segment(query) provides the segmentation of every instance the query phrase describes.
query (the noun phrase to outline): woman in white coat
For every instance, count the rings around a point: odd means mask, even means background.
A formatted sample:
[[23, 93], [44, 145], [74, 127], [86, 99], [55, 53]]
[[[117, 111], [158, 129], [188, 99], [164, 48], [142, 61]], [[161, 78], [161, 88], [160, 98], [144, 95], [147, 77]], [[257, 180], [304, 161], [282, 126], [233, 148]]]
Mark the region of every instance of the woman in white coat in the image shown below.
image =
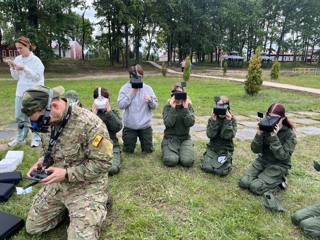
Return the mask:
[[[44, 85], [44, 66], [39, 58], [33, 54], [32, 50], [36, 49], [30, 42], [29, 38], [23, 36], [15, 40], [15, 45], [17, 50], [19, 54], [13, 61], [8, 61], [12, 78], [17, 81], [16, 95], [15, 104], [15, 114], [16, 120], [18, 124], [17, 134], [14, 140], [8, 143], [8, 146], [12, 147], [24, 141], [28, 134], [29, 126], [28, 118], [25, 114], [21, 112], [21, 106], [22, 96], [25, 91], [30, 88], [37, 85]], [[39, 146], [41, 140], [38, 133], [32, 133], [32, 138], [31, 147], [35, 147]]]

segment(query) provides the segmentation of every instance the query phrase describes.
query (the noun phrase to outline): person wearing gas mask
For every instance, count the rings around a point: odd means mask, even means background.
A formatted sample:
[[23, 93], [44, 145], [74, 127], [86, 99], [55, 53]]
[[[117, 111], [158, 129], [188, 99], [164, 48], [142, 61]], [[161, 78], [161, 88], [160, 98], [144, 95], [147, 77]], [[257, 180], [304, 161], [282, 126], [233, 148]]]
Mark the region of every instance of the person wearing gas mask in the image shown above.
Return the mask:
[[[23, 36], [15, 40], [15, 45], [17, 50], [19, 54], [13, 61], [8, 61], [12, 78], [17, 81], [16, 95], [15, 102], [15, 115], [18, 125], [16, 138], [8, 143], [8, 146], [11, 147], [23, 142], [26, 138], [29, 130], [29, 124], [27, 116], [21, 111], [21, 106], [22, 96], [25, 90], [33, 86], [44, 85], [44, 66], [39, 58], [33, 54], [32, 50], [35, 49], [35, 46], [31, 44], [29, 38]], [[38, 147], [41, 141], [39, 133], [33, 132], [32, 134], [31, 147]]]
[[106, 219], [108, 204], [108, 169], [111, 165], [112, 159], [112, 143], [109, 139], [105, 125], [100, 118], [90, 111], [77, 106], [71, 106], [66, 99], [61, 98], [64, 91], [63, 87], [49, 88], [41, 86], [28, 89], [22, 96], [22, 111], [30, 118], [32, 127], [36, 130], [45, 133], [41, 135], [44, 154], [29, 170], [28, 177], [40, 181], [44, 186], [34, 197], [26, 222], [26, 230], [30, 235], [45, 232], [56, 227], [68, 214], [70, 221], [67, 234], [69, 239], [98, 239], [102, 225]]
[[204, 154], [200, 166], [203, 171], [217, 175], [222, 176], [228, 175], [232, 168], [232, 157], [234, 150], [233, 138], [235, 137], [237, 130], [237, 124], [236, 120], [230, 111], [230, 106], [229, 99], [224, 96], [215, 97], [215, 106], [212, 114], [208, 121], [207, 130], [207, 135], [210, 141]]
[[163, 140], [161, 145], [162, 153], [162, 158], [163, 162], [166, 166], [173, 167], [179, 164], [185, 167], [191, 167], [194, 162], [194, 149], [190, 134], [190, 127], [194, 126], [195, 120], [194, 111], [192, 107], [191, 102], [187, 97], [187, 93], [183, 90], [185, 89], [180, 85], [175, 85], [172, 90], [171, 98], [165, 106], [163, 110], [163, 119], [165, 127]]
[[286, 177], [291, 166], [291, 157], [294, 151], [297, 142], [294, 128], [292, 124], [285, 114], [285, 110], [284, 106], [278, 103], [274, 103], [268, 108], [266, 116], [258, 123], [257, 132], [251, 144], [251, 150], [258, 155], [258, 156], [251, 166], [240, 179], [239, 183], [240, 187], [247, 189], [256, 194], [261, 195], [267, 192], [276, 192], [281, 189], [285, 189], [287, 185]]
[[109, 171], [109, 175], [113, 175], [117, 174], [120, 170], [121, 162], [121, 152], [119, 142], [116, 134], [122, 129], [122, 120], [117, 109], [112, 109], [109, 98], [109, 93], [107, 89], [101, 87], [97, 87], [93, 93], [94, 102], [92, 106], [92, 110], [105, 124], [107, 128], [110, 138], [113, 143], [113, 154], [112, 165]]
[[124, 126], [122, 134], [123, 142], [123, 151], [129, 153], [133, 153], [135, 149], [137, 138], [140, 140], [142, 153], [150, 153], [154, 151], [153, 145], [151, 121], [152, 117], [152, 110], [156, 108], [158, 104], [157, 98], [152, 88], [143, 82], [143, 68], [138, 64], [130, 67], [129, 72], [130, 81], [121, 87], [117, 101], [119, 109], [124, 109], [123, 118], [123, 124]]

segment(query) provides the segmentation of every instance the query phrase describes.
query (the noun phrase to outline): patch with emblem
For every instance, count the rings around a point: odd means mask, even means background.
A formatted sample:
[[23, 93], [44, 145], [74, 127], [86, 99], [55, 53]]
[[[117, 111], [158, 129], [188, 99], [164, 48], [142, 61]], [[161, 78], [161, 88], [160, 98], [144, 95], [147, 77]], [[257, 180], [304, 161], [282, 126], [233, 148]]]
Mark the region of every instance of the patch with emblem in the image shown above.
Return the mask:
[[92, 142], [92, 144], [94, 147], [98, 147], [102, 140], [103, 140], [103, 136], [98, 134], [97, 136], [96, 134], [96, 136]]

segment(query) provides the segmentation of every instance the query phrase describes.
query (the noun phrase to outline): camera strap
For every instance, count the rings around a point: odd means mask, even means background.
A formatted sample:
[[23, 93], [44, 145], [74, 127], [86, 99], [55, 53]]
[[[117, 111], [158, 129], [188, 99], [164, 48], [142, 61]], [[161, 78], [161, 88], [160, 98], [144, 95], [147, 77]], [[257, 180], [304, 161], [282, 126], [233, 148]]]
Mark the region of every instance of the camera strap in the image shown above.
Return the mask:
[[52, 150], [56, 143], [58, 138], [62, 132], [67, 123], [71, 116], [72, 108], [70, 105], [68, 108], [67, 114], [64, 117], [60, 126], [57, 128], [54, 126], [51, 127], [51, 133], [48, 148], [44, 156], [43, 165], [46, 168], [52, 165], [51, 159]]

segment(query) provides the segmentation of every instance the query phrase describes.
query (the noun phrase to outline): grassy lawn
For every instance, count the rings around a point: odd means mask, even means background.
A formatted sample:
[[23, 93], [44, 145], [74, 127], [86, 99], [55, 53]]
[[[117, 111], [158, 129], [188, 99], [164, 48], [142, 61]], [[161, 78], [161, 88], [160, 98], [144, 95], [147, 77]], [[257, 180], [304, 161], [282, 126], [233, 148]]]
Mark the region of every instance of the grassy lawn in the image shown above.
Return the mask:
[[320, 75], [306, 74], [300, 74], [296, 76], [280, 76], [279, 80], [277, 82], [283, 83], [296, 85], [305, 87], [320, 88]]
[[[256, 156], [250, 152], [250, 141], [235, 141], [234, 167], [230, 175], [222, 178], [203, 173], [199, 168], [200, 160], [207, 142], [195, 142], [196, 156], [194, 167], [187, 169], [181, 167], [173, 168], [164, 167], [161, 161], [160, 143], [161, 139], [159, 135], [155, 135], [155, 152], [149, 155], [140, 154], [140, 146], [134, 155], [122, 155], [123, 162], [120, 174], [110, 178], [110, 191], [113, 195], [114, 203], [113, 209], [103, 230], [101, 239], [245, 239], [305, 239], [299, 230], [291, 224], [290, 217], [293, 212], [302, 207], [318, 202], [320, 191], [319, 186], [320, 176], [311, 167], [313, 160], [318, 158], [318, 145], [320, 136], [313, 136], [300, 138], [293, 158], [293, 167], [289, 176], [289, 186], [288, 190], [280, 194], [284, 206], [288, 211], [284, 213], [273, 213], [265, 210], [261, 203], [261, 198], [240, 189], [237, 184], [239, 178]], [[233, 114], [253, 114], [257, 111], [264, 111], [273, 102], [282, 102], [288, 111], [320, 111], [320, 104], [319, 97], [273, 89], [265, 88], [256, 97], [249, 97], [244, 94], [243, 85], [227, 82], [202, 79], [191, 79], [187, 90], [192, 100], [196, 115], [210, 115], [213, 102], [213, 95], [226, 95], [230, 97]], [[49, 81], [45, 82], [49, 86], [63, 85], [66, 90], [73, 89], [79, 92], [83, 104], [88, 108], [92, 103], [92, 90], [97, 86], [104, 86], [111, 90], [111, 102], [115, 105], [119, 89], [127, 80], [122, 78], [113, 80]], [[0, 81], [1, 89], [0, 98], [1, 106], [0, 124], [13, 122], [15, 85], [15, 81]], [[144, 81], [152, 86], [159, 100], [159, 107], [155, 112], [155, 117], [161, 117], [161, 111], [166, 101], [170, 96], [170, 89], [173, 84], [182, 80], [176, 78], [146, 77]], [[1, 210], [26, 218], [32, 197], [41, 186], [36, 186], [32, 194], [21, 196], [14, 195], [6, 204], [0, 204]], [[61, 224], [58, 228], [42, 235], [30, 237], [23, 229], [14, 239], [65, 239], [67, 224]], [[15, 148], [25, 151], [25, 158], [19, 169], [25, 174], [30, 166], [39, 157], [39, 152], [24, 145]], [[0, 151], [0, 159], [5, 155], [5, 151]], [[21, 185], [25, 185], [28, 181], [23, 181]]]
[[[255, 114], [256, 111], [265, 111], [270, 104], [274, 102], [280, 102], [284, 104], [288, 110], [293, 111], [303, 110], [308, 111], [315, 111], [320, 110], [319, 96], [312, 96], [308, 94], [299, 94], [292, 92], [274, 89], [270, 89], [264, 88], [257, 96], [251, 97], [245, 95], [243, 85], [231, 82], [208, 79], [198, 79], [194, 78], [189, 82], [187, 91], [193, 103], [195, 111], [197, 115], [210, 115], [213, 104], [213, 97], [217, 95], [226, 95], [230, 98], [232, 110], [235, 114]], [[110, 80], [74, 80], [62, 81], [54, 80], [47, 80], [45, 84], [52, 87], [59, 85], [64, 86], [66, 90], [74, 89], [79, 93], [81, 101], [86, 107], [92, 106], [92, 91], [97, 86], [103, 86], [107, 88], [111, 91], [111, 102], [115, 105], [120, 87], [128, 80], [124, 78], [119, 78]], [[161, 117], [162, 108], [170, 96], [171, 87], [176, 83], [182, 80], [175, 77], [170, 77], [164, 78], [159, 76], [145, 77], [145, 82], [152, 86], [158, 98], [159, 106], [154, 113], [155, 117]], [[5, 104], [1, 106], [0, 123], [6, 123], [14, 121], [14, 97], [16, 85], [16, 81], [0, 81], [0, 87], [5, 90], [0, 92], [0, 102]]]

